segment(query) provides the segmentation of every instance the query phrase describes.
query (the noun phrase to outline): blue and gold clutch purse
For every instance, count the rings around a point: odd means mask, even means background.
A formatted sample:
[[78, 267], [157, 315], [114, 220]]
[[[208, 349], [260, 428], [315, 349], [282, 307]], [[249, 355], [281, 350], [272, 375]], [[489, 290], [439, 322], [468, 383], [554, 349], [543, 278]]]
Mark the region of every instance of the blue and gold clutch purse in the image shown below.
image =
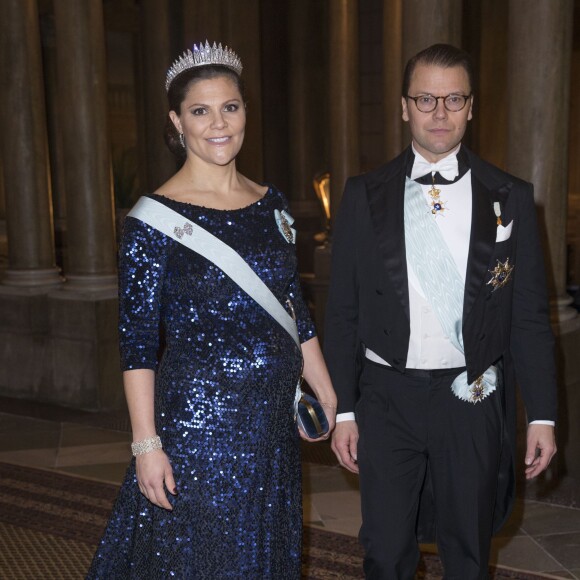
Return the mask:
[[302, 393], [297, 405], [296, 416], [297, 424], [309, 438], [316, 439], [324, 435], [328, 432], [329, 426], [327, 418], [322, 406], [316, 398], [303, 392]]

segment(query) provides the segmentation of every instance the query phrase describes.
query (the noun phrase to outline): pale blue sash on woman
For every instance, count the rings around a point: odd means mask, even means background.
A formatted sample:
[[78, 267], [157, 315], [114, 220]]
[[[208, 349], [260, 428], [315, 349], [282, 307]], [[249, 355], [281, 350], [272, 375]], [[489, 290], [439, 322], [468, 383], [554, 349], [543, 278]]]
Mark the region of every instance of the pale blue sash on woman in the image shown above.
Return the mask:
[[[138, 219], [212, 262], [217, 266], [284, 328], [292, 338], [301, 354], [301, 345], [295, 320], [284, 308], [272, 292], [248, 264], [234, 249], [202, 227], [161, 203], [148, 197], [141, 197], [128, 214], [128, 216]], [[294, 403], [295, 415], [302, 395], [301, 386], [301, 378], [297, 384]], [[275, 218], [278, 223], [280, 218], [276, 213]]]
[[[406, 256], [420, 284], [425, 297], [435, 312], [445, 334], [459, 351], [464, 354], [462, 330], [464, 292], [465, 284], [431, 211], [420, 185], [407, 177], [405, 186], [404, 215]], [[474, 383], [468, 384], [466, 371], [462, 372], [454, 381], [451, 388], [457, 397], [468, 402], [477, 403], [495, 391], [497, 383], [497, 369], [491, 365]]]
[[148, 197], [141, 197], [127, 215], [136, 218], [152, 227], [214, 263], [277, 321], [290, 335], [299, 349], [301, 348], [296, 323], [276, 298], [272, 292], [247, 263], [234, 249], [202, 227], [161, 203]]

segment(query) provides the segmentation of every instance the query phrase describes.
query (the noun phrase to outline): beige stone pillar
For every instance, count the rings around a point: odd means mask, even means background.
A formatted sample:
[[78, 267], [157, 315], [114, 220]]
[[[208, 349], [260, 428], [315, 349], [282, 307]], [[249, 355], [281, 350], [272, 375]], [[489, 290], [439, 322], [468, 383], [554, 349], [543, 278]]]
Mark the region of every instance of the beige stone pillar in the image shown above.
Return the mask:
[[[5, 212], [5, 193], [4, 189], [3, 168], [2, 160], [0, 157], [0, 222], [5, 222], [6, 215]], [[4, 226], [5, 228], [5, 223]]]
[[402, 54], [402, 38], [403, 4], [402, 0], [383, 0], [383, 97], [385, 116], [385, 160], [391, 160], [400, 153], [404, 145], [402, 141], [401, 90], [403, 69]]
[[2, 276], [1, 269], [6, 267], [7, 251], [6, 225], [5, 200], [2, 159], [0, 157], [0, 280]]
[[[174, 44], [170, 37], [171, 26], [170, 17], [170, 0], [141, 0], [141, 33], [144, 40], [141, 42], [142, 62], [141, 68], [144, 108], [143, 122], [145, 147], [146, 185], [147, 191], [154, 191], [176, 171], [176, 160], [165, 144], [163, 135], [168, 113], [168, 106], [164, 83], [167, 70], [178, 55], [171, 49]], [[186, 47], [179, 46], [178, 51], [180, 55]]]
[[[359, 135], [359, 75], [358, 52], [358, 0], [335, 0], [328, 3], [329, 19], [329, 84], [328, 93], [330, 152], [330, 197], [331, 227], [339, 208], [346, 179], [360, 172]], [[324, 317], [330, 273], [331, 243], [315, 248], [314, 259], [314, 283], [315, 319], [320, 339], [323, 340]]]
[[289, 131], [291, 194], [292, 203], [299, 213], [320, 214], [321, 210], [314, 191], [312, 183], [316, 173], [325, 168], [319, 166], [320, 151], [324, 149], [327, 126], [326, 119], [319, 113], [324, 109], [328, 98], [323, 81], [319, 74], [322, 64], [321, 53], [325, 52], [326, 46], [322, 44], [319, 32], [321, 11], [320, 6], [310, 0], [294, 0], [289, 7], [289, 69], [288, 80], [289, 102]]
[[56, 50], [56, 42], [54, 26], [54, 14], [44, 13], [40, 19], [44, 76], [44, 84], [46, 107], [48, 146], [51, 172], [52, 204], [56, 239], [57, 261], [59, 248], [66, 230], [66, 203], [64, 177], [65, 162], [62, 145], [59, 99], [57, 77]]
[[320, 112], [327, 110], [328, 96], [328, 87], [325, 81], [327, 68], [327, 39], [320, 32], [321, 25], [327, 17], [324, 3], [307, 0], [295, 0], [288, 5], [288, 48], [289, 54], [287, 76], [288, 100], [288, 136], [290, 189], [287, 193], [290, 199], [291, 213], [296, 218], [298, 231], [297, 248], [299, 268], [302, 273], [314, 271], [314, 253], [317, 243], [315, 236], [324, 230], [326, 225], [323, 209], [316, 196], [312, 181], [319, 174], [328, 171], [325, 152], [327, 148], [328, 134], [327, 117]]
[[183, 30], [185, 45], [188, 47], [195, 43], [203, 42], [207, 39], [210, 43], [217, 42], [224, 42], [223, 35], [225, 26], [224, 21], [225, 16], [224, 11], [226, 7], [227, 0], [182, 0], [183, 4]]
[[462, 0], [404, 0], [403, 5], [403, 64], [417, 52], [435, 43], [448, 43], [459, 47], [461, 43], [462, 21]]
[[[462, 0], [403, 0], [403, 70], [407, 61], [418, 52], [435, 43], [448, 43], [460, 47], [461, 43], [462, 21]], [[408, 123], [403, 124], [403, 146], [409, 144], [411, 139]]]
[[359, 138], [359, 96], [358, 81], [359, 77], [358, 54], [358, 0], [335, 0], [329, 4], [329, 37], [330, 43], [329, 60], [330, 64], [329, 68], [330, 156], [330, 194], [331, 223], [337, 213], [346, 179], [350, 176], [358, 173], [360, 167], [358, 142]]
[[68, 290], [89, 291], [112, 291], [116, 285], [116, 253], [113, 211], [113, 193], [107, 123], [107, 85], [102, 1], [98, 0], [54, 0], [55, 15], [58, 80], [61, 114], [63, 149], [66, 162], [64, 177], [66, 193], [67, 219], [67, 250], [65, 268]]
[[8, 245], [8, 265], [3, 282], [4, 287], [18, 287], [18, 293], [26, 288], [30, 291], [43, 291], [60, 283], [59, 273], [55, 265], [51, 198], [41, 53], [37, 6], [35, 0], [6, 0], [2, 5], [2, 16], [0, 20], [0, 73], [3, 79], [0, 85], [1, 146], [3, 165]]
[[479, 18], [480, 24], [480, 58], [476, 73], [480, 77], [474, 103], [474, 120], [468, 125], [472, 128], [477, 124], [475, 149], [485, 160], [502, 168], [506, 167], [507, 160], [508, 128], [508, 96], [507, 92], [508, 72], [508, 46], [509, 30], [508, 15], [509, 7], [505, 0], [486, 0], [481, 3]]
[[221, 0], [222, 18], [224, 25], [224, 42], [229, 45], [239, 54], [244, 66], [243, 76], [247, 97], [247, 124], [245, 130], [244, 144], [237, 158], [237, 166], [242, 173], [257, 181], [263, 180], [263, 140], [262, 136], [264, 130], [262, 122], [262, 68], [260, 17], [260, 0], [255, 0]]
[[568, 168], [569, 92], [573, 10], [573, 0], [534, 0], [509, 0], [508, 95], [509, 99], [508, 132], [508, 170], [518, 176], [532, 182], [535, 187], [535, 199], [539, 209], [540, 227], [544, 236], [544, 245], [554, 321], [564, 322], [575, 317], [577, 312], [568, 306], [573, 299], [566, 294], [566, 250], [565, 241]]
[[261, 60], [260, 4], [259, 0], [185, 0], [183, 4], [183, 14], [184, 38], [187, 46], [207, 40], [228, 45], [238, 53], [244, 65], [243, 77], [247, 95], [247, 123], [245, 133], [244, 144], [237, 158], [237, 168], [251, 179], [259, 181], [263, 179], [262, 123], [261, 110]]

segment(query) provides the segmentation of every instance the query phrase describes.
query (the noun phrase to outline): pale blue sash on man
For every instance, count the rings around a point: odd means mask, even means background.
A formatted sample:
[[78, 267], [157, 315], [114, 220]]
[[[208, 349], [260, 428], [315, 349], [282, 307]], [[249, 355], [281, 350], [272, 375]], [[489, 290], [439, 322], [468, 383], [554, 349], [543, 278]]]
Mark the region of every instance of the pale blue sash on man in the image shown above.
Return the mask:
[[[464, 354], [462, 330], [464, 292], [465, 284], [431, 211], [420, 185], [407, 177], [405, 186], [404, 215], [406, 256], [420, 284], [425, 297], [435, 312], [445, 334], [459, 351]], [[454, 394], [460, 399], [474, 403], [481, 401], [496, 389], [497, 381], [497, 369], [491, 365], [474, 383], [468, 384], [466, 370], [457, 376], [451, 387]]]

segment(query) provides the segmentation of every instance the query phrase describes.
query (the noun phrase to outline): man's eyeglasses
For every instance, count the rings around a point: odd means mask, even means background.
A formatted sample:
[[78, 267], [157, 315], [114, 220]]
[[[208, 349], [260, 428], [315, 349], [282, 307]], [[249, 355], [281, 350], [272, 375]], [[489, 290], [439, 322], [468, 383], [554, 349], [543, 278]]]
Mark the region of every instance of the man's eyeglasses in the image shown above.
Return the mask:
[[425, 94], [414, 97], [409, 95], [405, 97], [414, 101], [418, 110], [425, 113], [433, 112], [437, 108], [438, 100], [442, 98], [445, 109], [451, 112], [457, 112], [463, 109], [471, 95], [450, 94], [450, 95], [437, 97], [429, 94]]

